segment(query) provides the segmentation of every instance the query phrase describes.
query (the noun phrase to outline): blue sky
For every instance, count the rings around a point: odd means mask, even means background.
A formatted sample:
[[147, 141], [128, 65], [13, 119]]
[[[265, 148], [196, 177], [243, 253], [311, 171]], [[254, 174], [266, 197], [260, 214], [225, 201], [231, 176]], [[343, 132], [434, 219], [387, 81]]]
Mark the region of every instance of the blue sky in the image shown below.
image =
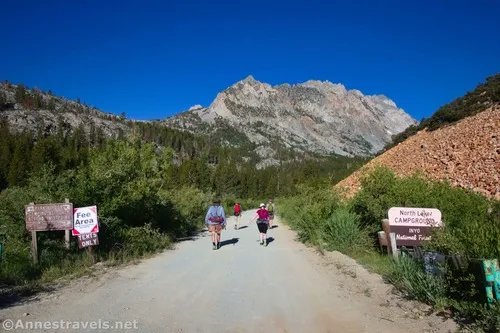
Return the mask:
[[470, 90], [487, 77], [500, 71], [500, 0], [456, 0], [300, 1], [149, 1], [110, 1], [90, 0], [34, 1], [20, 0], [16, 1], [2, 1], [0, 15], [0, 79], [39, 87], [71, 99], [76, 97], [107, 112], [122, 113], [137, 119], [163, 118], [186, 109], [195, 104], [208, 105], [220, 91], [249, 75], [269, 84], [297, 83], [312, 79], [342, 83], [349, 89], [358, 89], [367, 94], [385, 94], [418, 120], [431, 115], [437, 108]]

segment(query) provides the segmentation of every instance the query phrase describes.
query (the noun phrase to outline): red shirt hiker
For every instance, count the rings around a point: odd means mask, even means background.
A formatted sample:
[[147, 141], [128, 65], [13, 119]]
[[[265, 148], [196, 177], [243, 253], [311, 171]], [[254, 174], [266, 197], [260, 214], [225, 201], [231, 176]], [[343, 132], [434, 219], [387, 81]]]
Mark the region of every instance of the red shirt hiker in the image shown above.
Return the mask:
[[236, 231], [237, 230], [239, 229], [239, 225], [241, 217], [241, 213], [242, 213], [240, 204], [238, 203], [236, 203], [233, 209], [235, 218], [235, 223], [234, 227]]
[[236, 203], [234, 207], [234, 210], [235, 216], [239, 216], [241, 212], [241, 205], [240, 207], [239, 203]]

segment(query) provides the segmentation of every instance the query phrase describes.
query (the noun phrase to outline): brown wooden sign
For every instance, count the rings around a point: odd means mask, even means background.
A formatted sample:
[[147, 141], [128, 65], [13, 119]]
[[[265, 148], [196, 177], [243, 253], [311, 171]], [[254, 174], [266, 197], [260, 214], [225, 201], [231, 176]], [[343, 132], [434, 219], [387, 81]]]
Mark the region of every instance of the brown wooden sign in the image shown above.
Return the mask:
[[430, 240], [430, 236], [434, 228], [432, 227], [425, 227], [419, 226], [421, 227], [399, 226], [391, 226], [391, 232], [395, 233], [396, 243], [399, 246], [421, 246], [422, 242]]
[[54, 204], [30, 204], [25, 206], [26, 224], [26, 230], [31, 231], [69, 230], [73, 230], [73, 207], [72, 203], [56, 203]]
[[80, 249], [85, 248], [90, 246], [94, 246], [99, 244], [98, 234], [96, 233], [89, 233], [87, 234], [82, 234], [78, 235], [78, 245]]

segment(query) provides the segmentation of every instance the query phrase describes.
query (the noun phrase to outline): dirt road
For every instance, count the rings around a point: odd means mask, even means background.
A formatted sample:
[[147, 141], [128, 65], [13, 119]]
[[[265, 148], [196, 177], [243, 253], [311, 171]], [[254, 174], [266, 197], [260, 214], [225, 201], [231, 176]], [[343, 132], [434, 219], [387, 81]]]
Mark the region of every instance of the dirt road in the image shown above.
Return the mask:
[[[255, 224], [247, 226], [252, 212], [244, 212], [241, 230], [232, 230], [232, 220], [223, 234], [224, 243], [220, 250], [212, 251], [209, 235], [204, 234], [197, 238], [179, 243], [176, 250], [166, 252], [135, 265], [119, 269], [109, 269], [107, 273], [94, 278], [80, 280], [56, 292], [39, 296], [37, 300], [0, 310], [0, 319], [5, 323], [27, 325], [28, 321], [49, 322], [46, 330], [11, 330], [17, 332], [62, 332], [75, 331], [59, 321], [72, 322], [73, 329], [78, 324], [78, 332], [119, 331], [106, 328], [120, 324], [130, 325], [123, 332], [340, 332], [385, 332], [447, 332], [454, 327], [453, 323], [434, 316], [427, 317], [420, 312], [418, 304], [401, 301], [378, 276], [368, 273], [348, 258], [338, 253], [322, 257], [314, 251], [295, 241], [295, 234], [277, 221], [278, 227], [270, 231], [269, 236], [273, 238], [267, 248], [258, 244], [258, 234]], [[62, 329], [54, 329], [55, 322], [66, 326]]]

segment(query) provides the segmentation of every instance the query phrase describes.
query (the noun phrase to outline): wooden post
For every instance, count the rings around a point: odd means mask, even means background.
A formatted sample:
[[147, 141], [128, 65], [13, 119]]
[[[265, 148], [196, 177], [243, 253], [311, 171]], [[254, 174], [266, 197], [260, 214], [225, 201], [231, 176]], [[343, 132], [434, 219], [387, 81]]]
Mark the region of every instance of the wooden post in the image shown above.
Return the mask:
[[378, 234], [378, 237], [380, 249], [381, 253], [383, 253], [383, 249], [384, 245], [388, 250], [388, 242], [386, 237], [386, 233], [384, 231], [380, 231], [376, 234]]
[[37, 242], [37, 238], [36, 231], [33, 231], [31, 232], [32, 236], [32, 240], [31, 249], [33, 261], [34, 264], [38, 264], [38, 259]]
[[[32, 239], [31, 247], [31, 251], [33, 262], [34, 264], [38, 264], [38, 257], [37, 242], [37, 238], [36, 231], [31, 231]], [[28, 204], [33, 205], [34, 205], [33, 201]]]
[[390, 233], [390, 244], [392, 255], [396, 260], [398, 258], [398, 254], [396, 240], [395, 233]]
[[87, 249], [89, 260], [91, 265], [93, 265], [95, 262], [95, 258], [92, 250], [92, 246], [88, 246]]
[[[68, 249], [70, 248], [70, 230], [65, 230], [65, 248]], [[65, 200], [65, 203], [69, 203], [69, 199], [67, 197]]]
[[385, 238], [387, 243], [387, 248], [388, 254], [392, 254], [393, 256], [393, 247], [390, 233], [390, 229], [389, 220], [387, 219], [383, 219], [382, 222], [382, 227], [385, 234]]

